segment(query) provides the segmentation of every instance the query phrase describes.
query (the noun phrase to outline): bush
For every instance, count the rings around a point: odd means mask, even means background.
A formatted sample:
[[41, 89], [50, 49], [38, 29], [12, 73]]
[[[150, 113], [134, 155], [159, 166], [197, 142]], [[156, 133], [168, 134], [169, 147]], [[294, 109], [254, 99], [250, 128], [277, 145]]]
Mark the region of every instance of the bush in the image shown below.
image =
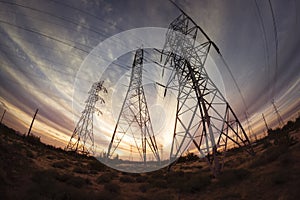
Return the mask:
[[65, 169], [70, 167], [69, 163], [65, 160], [61, 160], [63, 161], [58, 161], [52, 164], [52, 167], [61, 169]]
[[168, 191], [164, 190], [161, 190], [153, 192], [151, 199], [160, 200], [172, 200], [176, 198]]
[[210, 177], [206, 176], [202, 176], [198, 175], [199, 176], [192, 177], [184, 182], [186, 183], [181, 183], [179, 190], [182, 192], [190, 193], [194, 193], [199, 192], [207, 187], [210, 183]]
[[[168, 174], [167, 178], [167, 182], [169, 186], [170, 187], [176, 189], [181, 192], [188, 193], [195, 193], [200, 191], [206, 188], [210, 183], [210, 177], [205, 174], [205, 175], [193, 173], [188, 173], [174, 172], [176, 173]], [[178, 174], [184, 174], [179, 176], [178, 175]]]
[[103, 164], [97, 160], [96, 159], [91, 161], [88, 163], [88, 169], [92, 170], [93, 171], [101, 171], [101, 172], [105, 170], [107, 167]]
[[164, 178], [164, 175], [162, 170], [157, 170], [159, 171], [154, 171], [150, 173], [149, 174], [151, 178], [156, 179], [160, 179]]
[[148, 191], [147, 190], [151, 187], [148, 185], [150, 184], [144, 183], [139, 186], [139, 190], [144, 193]]
[[292, 129], [290, 126], [289, 122], [286, 126], [281, 129], [278, 128], [274, 130], [270, 129], [268, 131], [268, 138], [271, 138], [269, 139], [274, 140], [274, 144], [277, 145], [292, 145], [296, 142], [294, 138], [290, 136], [289, 131], [293, 130]]
[[114, 193], [119, 194], [121, 189], [119, 185], [114, 183], [107, 183], [104, 185], [104, 189], [109, 192], [112, 193]]
[[33, 181], [37, 183], [48, 182], [54, 182], [52, 181], [60, 175], [55, 171], [53, 170], [45, 170], [43, 171], [37, 171], [33, 174], [31, 178], [32, 180]]
[[97, 183], [99, 184], [104, 183], [108, 183], [113, 179], [112, 174], [108, 173], [107, 173], [100, 175], [96, 180]]
[[120, 179], [121, 182], [127, 183], [131, 183], [135, 182], [135, 179], [129, 176], [121, 176]]
[[55, 156], [49, 155], [45, 157], [50, 160], [54, 160], [56, 158], [54, 157]]
[[40, 141], [40, 137], [36, 136], [32, 134], [30, 134], [30, 135], [26, 137], [26, 141], [30, 143], [30, 144], [39, 145], [44, 144]]
[[26, 155], [30, 158], [34, 158], [35, 156], [31, 150], [27, 150], [26, 153]]
[[68, 184], [78, 188], [82, 188], [82, 186], [85, 186], [83, 185], [88, 184], [88, 181], [85, 179], [81, 177], [76, 176], [72, 176], [65, 182]]
[[34, 173], [31, 179], [35, 182], [39, 184], [48, 184], [50, 185], [55, 184], [56, 180], [57, 181], [63, 182], [67, 184], [75, 187], [80, 188], [84, 185], [90, 183], [90, 181], [81, 177], [70, 175], [72, 174], [60, 174], [57, 172], [53, 170], [47, 170], [43, 171], [38, 171]]
[[262, 155], [258, 156], [256, 156], [250, 165], [251, 168], [259, 167], [270, 163], [277, 159], [280, 155], [282, 155], [288, 151], [288, 146], [286, 145], [281, 145], [279, 146], [271, 147], [266, 150]]
[[136, 182], [141, 183], [145, 182], [149, 179], [148, 178], [147, 176], [140, 176], [136, 177]]
[[238, 200], [242, 199], [242, 198], [241, 194], [237, 193], [226, 193], [228, 194], [223, 194], [220, 198], [220, 199], [225, 200], [232, 200], [237, 199]]
[[234, 169], [230, 170], [227, 170], [222, 172], [222, 173], [219, 177], [219, 184], [222, 186], [229, 186], [243, 180], [249, 176], [250, 174], [250, 172], [248, 170], [244, 169]]
[[273, 184], [278, 185], [282, 185], [289, 181], [290, 177], [290, 173], [286, 170], [285, 169], [278, 171], [278, 172], [273, 175], [272, 174], [271, 180]]
[[101, 192], [99, 195], [98, 193], [97, 200], [116, 200], [123, 199], [121, 198], [115, 195], [117, 194], [113, 193], [112, 193], [108, 191], [105, 191]]
[[69, 174], [60, 174], [62, 175], [58, 175], [56, 176], [56, 180], [57, 180], [61, 182], [65, 182], [71, 178], [73, 176]]
[[90, 191], [86, 192], [87, 191], [78, 188], [71, 185], [68, 185], [64, 183], [54, 181], [54, 179], [42, 179], [39, 183], [35, 182], [32, 183], [27, 191], [27, 193], [25, 194], [23, 199], [65, 199], [80, 200], [87, 199], [91, 200], [95, 199], [108, 199], [106, 198], [101, 198], [102, 196], [94, 193]]
[[88, 170], [82, 167], [78, 166], [76, 166], [73, 170], [73, 172], [81, 174], [88, 174]]

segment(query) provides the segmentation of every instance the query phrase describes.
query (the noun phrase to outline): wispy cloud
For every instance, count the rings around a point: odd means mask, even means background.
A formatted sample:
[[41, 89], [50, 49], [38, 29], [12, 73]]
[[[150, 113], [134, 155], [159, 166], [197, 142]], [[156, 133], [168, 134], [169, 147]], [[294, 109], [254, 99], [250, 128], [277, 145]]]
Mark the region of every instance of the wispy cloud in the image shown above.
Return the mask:
[[[107, 38], [124, 30], [148, 26], [154, 26], [167, 28], [169, 24], [180, 12], [168, 1], [57, 1], [45, 1], [30, 0], [25, 3], [20, 0], [13, 3], [1, 3], [0, 21], [0, 58], [1, 62], [0, 87], [0, 106], [10, 112], [7, 119], [10, 124], [16, 128], [20, 127], [25, 130], [34, 110], [39, 106], [40, 112], [35, 127], [49, 142], [60, 141], [59, 144], [65, 143], [72, 132], [74, 127], [73, 116], [77, 119], [80, 115], [92, 83], [99, 80], [102, 69], [100, 65], [92, 71], [80, 68], [89, 52]], [[234, 1], [230, 4], [218, 1], [177, 1], [182, 8], [204, 29], [220, 48], [222, 54], [229, 65], [245, 99], [250, 118], [257, 131], [261, 131], [262, 123], [260, 116], [262, 112], [266, 113], [268, 119], [273, 120], [270, 92], [275, 86], [277, 95], [274, 97], [283, 116], [288, 117], [288, 114], [299, 107], [299, 64], [299, 43], [300, 21], [296, 19], [294, 4], [276, 2], [274, 6], [278, 25], [279, 47], [279, 65], [276, 73], [278, 76], [276, 84], [273, 82], [275, 74], [274, 61], [274, 38], [269, 8], [263, 2], [259, 4], [266, 30], [270, 61], [270, 66], [266, 66], [266, 53], [259, 23], [253, 1]], [[216, 55], [212, 53], [214, 61], [218, 67], [224, 81], [226, 96], [240, 117], [244, 119], [245, 107], [229, 73]], [[117, 82], [128, 70], [112, 64], [105, 74], [106, 80], [105, 84], [111, 93], [105, 96], [109, 107], [102, 108], [105, 114], [109, 114], [113, 103], [112, 94], [118, 90]], [[97, 129], [97, 134], [103, 134], [106, 139], [110, 136], [114, 122], [113, 116], [103, 116], [97, 118], [101, 121]], [[99, 57], [110, 59], [115, 54], [109, 47], [93, 56], [96, 56], [86, 66], [103, 63], [95, 63]], [[137, 42], [140, 38], [134, 40], [123, 41], [114, 47], [122, 49]], [[116, 60], [115, 63], [131, 66], [132, 62], [132, 56], [125, 59]], [[118, 98], [124, 97], [125, 89], [120, 93]], [[126, 84], [129, 78], [124, 78]], [[145, 34], [149, 38], [154, 36]]]

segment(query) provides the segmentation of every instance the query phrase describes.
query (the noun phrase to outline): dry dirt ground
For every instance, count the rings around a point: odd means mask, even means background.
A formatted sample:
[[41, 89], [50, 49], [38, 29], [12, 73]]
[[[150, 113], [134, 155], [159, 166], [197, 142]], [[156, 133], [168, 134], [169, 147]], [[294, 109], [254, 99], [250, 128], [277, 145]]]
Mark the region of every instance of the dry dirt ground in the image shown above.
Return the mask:
[[144, 174], [131, 174], [119, 172], [108, 168], [92, 157], [86, 157], [67, 152], [39, 142], [37, 138], [27, 138], [16, 134], [14, 130], [2, 126], [0, 133], [0, 199], [135, 199], [142, 200], [153, 199], [157, 200], [176, 199], [289, 199], [300, 199], [300, 155], [299, 130], [289, 132], [295, 138], [292, 143], [275, 145], [263, 139], [255, 144], [254, 148], [257, 155], [253, 157], [240, 150], [229, 151], [226, 156], [224, 168], [219, 178], [212, 178], [211, 173], [205, 162], [199, 160], [174, 164], [169, 173], [166, 169]]

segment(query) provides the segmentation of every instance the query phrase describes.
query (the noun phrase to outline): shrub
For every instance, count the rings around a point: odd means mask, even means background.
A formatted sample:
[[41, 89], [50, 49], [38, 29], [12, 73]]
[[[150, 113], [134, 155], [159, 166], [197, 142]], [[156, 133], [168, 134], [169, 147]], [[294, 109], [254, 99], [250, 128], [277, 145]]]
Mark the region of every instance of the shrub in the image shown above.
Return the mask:
[[121, 176], [120, 179], [121, 182], [127, 183], [131, 183], [135, 182], [135, 179], [129, 176]]
[[115, 178], [119, 176], [119, 173], [117, 171], [113, 170], [108, 170], [108, 173], [111, 175], [112, 179]]
[[280, 155], [282, 155], [287, 152], [288, 148], [288, 146], [286, 145], [282, 145], [278, 146], [274, 146], [267, 149], [262, 155], [255, 157], [251, 164], [250, 165], [251, 168], [253, 168], [268, 164], [273, 161], [277, 159]]
[[53, 170], [45, 170], [43, 171], [38, 171], [34, 172], [34, 173], [31, 178], [32, 180], [33, 181], [37, 183], [46, 182], [53, 182], [54, 179], [60, 175], [55, 171]]
[[30, 135], [26, 137], [26, 141], [30, 143], [35, 145], [39, 145], [44, 144], [40, 141], [40, 137], [36, 136], [32, 134], [30, 134]]
[[61, 169], [65, 169], [70, 167], [69, 163], [65, 160], [61, 160], [63, 161], [58, 161], [52, 164], [52, 167]]
[[197, 175], [192, 177], [191, 177], [184, 182], [181, 183], [179, 188], [178, 188], [181, 192], [190, 193], [195, 193], [200, 191], [206, 188], [210, 183], [210, 177], [206, 176], [203, 176]]
[[157, 170], [159, 171], [154, 171], [149, 174], [151, 178], [156, 179], [160, 179], [164, 178], [164, 175], [162, 170]]
[[111, 192], [109, 193], [114, 193], [119, 194], [120, 193], [120, 189], [121, 189], [119, 185], [114, 183], [106, 183], [104, 186], [104, 188], [105, 190]]
[[34, 182], [33, 185], [32, 183], [24, 196], [24, 199], [64, 199], [69, 200], [67, 199], [78, 200], [87, 199], [91, 200], [95, 199], [113, 199], [111, 198], [102, 198], [102, 196], [98, 194], [98, 195], [90, 191], [86, 191], [61, 182], [49, 181], [44, 180], [39, 183]]
[[219, 184], [222, 186], [228, 186], [234, 184], [235, 184], [240, 181], [244, 180], [246, 178], [250, 175], [250, 172], [248, 170], [244, 169], [233, 169], [231, 170], [227, 170], [222, 172], [222, 173], [219, 177]]
[[87, 184], [87, 183], [86, 179], [85, 179], [81, 177], [76, 176], [72, 176], [65, 182], [68, 184], [78, 188], [82, 188], [83, 185]]
[[282, 169], [284, 170], [280, 170], [273, 175], [272, 174], [271, 180], [273, 184], [278, 185], [282, 185], [289, 181], [290, 177], [290, 173], [286, 170]]
[[148, 183], [149, 181], [149, 183], [152, 187], [161, 188], [167, 188], [167, 184], [168, 185], [166, 181], [167, 180], [155, 179], [151, 178], [153, 179], [149, 179]]
[[50, 160], [54, 160], [56, 158], [54, 157], [55, 156], [49, 155], [45, 157]]
[[200, 191], [206, 188], [210, 183], [210, 177], [205, 174], [205, 175], [202, 174], [190, 173], [174, 172], [167, 175], [167, 182], [169, 186], [170, 187], [176, 189], [181, 192], [186, 193], [195, 193]]
[[144, 193], [147, 192], [147, 191], [150, 187], [150, 185], [146, 183], [144, 183], [139, 186], [139, 190]]
[[73, 172], [81, 174], [88, 174], [88, 170], [82, 167], [78, 166], [76, 166], [73, 170]]
[[140, 176], [136, 177], [136, 182], [141, 183], [145, 182], [149, 179], [148, 178], [147, 176]]
[[72, 175], [68, 174], [60, 174], [62, 175], [57, 175], [56, 177], [56, 181], [57, 180], [61, 182], [65, 182], [70, 179]]
[[93, 171], [101, 171], [101, 172], [105, 170], [107, 167], [103, 164], [97, 160], [95, 159], [96, 160], [91, 160], [88, 164], [88, 169], [92, 170]]
[[123, 198], [117, 197], [115, 193], [112, 193], [108, 191], [105, 191], [101, 192], [99, 195], [98, 193], [97, 200], [116, 200], [121, 199]]
[[130, 176], [133, 177], [138, 178], [136, 177], [140, 177], [143, 176], [139, 173], [131, 173]]
[[30, 158], [34, 158], [35, 157], [32, 151], [31, 150], [27, 150], [26, 153], [26, 155]]
[[220, 198], [220, 199], [225, 200], [232, 200], [237, 199], [238, 200], [242, 199], [242, 198], [241, 194], [237, 193], [226, 193], [228, 194], [223, 194]]
[[106, 173], [101, 175], [96, 179], [96, 181], [98, 184], [105, 183], [109, 183], [112, 179], [112, 177], [110, 173]]
[[151, 199], [160, 200], [171, 200], [175, 199], [173, 195], [173, 194], [168, 191], [164, 190], [161, 190], [153, 192]]

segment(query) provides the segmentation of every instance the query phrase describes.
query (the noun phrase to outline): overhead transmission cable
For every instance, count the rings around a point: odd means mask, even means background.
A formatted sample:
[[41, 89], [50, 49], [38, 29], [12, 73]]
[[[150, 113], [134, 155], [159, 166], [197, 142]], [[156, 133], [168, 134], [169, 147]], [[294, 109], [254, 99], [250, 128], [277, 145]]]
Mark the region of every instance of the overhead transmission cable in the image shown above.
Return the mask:
[[[99, 30], [93, 29], [80, 23], [73, 21], [70, 19], [63, 17], [57, 16], [49, 12], [21, 4], [4, 1], [0, 1], [0, 3], [3, 3], [15, 6], [21, 7], [27, 9], [32, 10], [39, 13], [48, 15], [49, 16], [66, 22], [74, 25], [81, 26], [87, 30], [88, 30], [97, 34], [103, 37], [109, 37], [110, 35], [104, 33], [103, 31]], [[62, 42], [61, 41], [64, 43], [62, 40], [58, 41], [57, 38], [53, 38], [53, 37], [46, 34], [42, 34], [41, 32], [41, 35], [50, 38], [48, 39], [52, 39], [58, 42]], [[87, 14], [87, 12], [83, 10], [72, 6], [68, 6], [68, 7], [76, 10], [81, 12], [85, 14]], [[76, 48], [88, 54], [91, 51], [87, 51], [81, 48]], [[121, 42], [124, 42], [119, 40], [115, 42], [117, 42], [125, 47], [127, 47], [126, 45]], [[87, 45], [83, 44], [73, 41], [76, 45], [77, 44], [88, 47]], [[109, 23], [98, 17], [96, 17], [96, 18], [108, 24], [110, 24]], [[57, 3], [62, 5], [67, 6], [67, 4], [57, 2]], [[95, 17], [95, 16], [96, 15], [88, 14], [91, 16]], [[135, 39], [139, 40], [143, 42], [143, 40], [136, 38]], [[68, 45], [72, 47], [73, 46], [69, 44], [65, 44]], [[93, 49], [93, 47], [89, 47], [91, 49]], [[117, 28], [120, 30], [123, 30], [119, 28]], [[37, 32], [39, 31], [34, 31]]]
[[278, 64], [278, 38], [277, 27], [274, 11], [271, 0], [268, 0], [271, 12], [273, 25], [274, 34], [275, 46], [275, 73], [273, 82], [272, 86], [273, 84], [272, 95], [273, 100], [274, 102], [275, 94], [277, 78]]
[[[267, 76], [268, 83], [266, 84], [268, 85], [267, 88], [270, 89], [270, 59], [269, 48], [267, 40], [267, 36], [265, 27], [262, 16], [261, 11], [257, 2], [257, 0], [254, 0], [254, 1], [256, 8], [258, 16], [258, 17], [260, 24], [261, 30], [263, 34], [263, 38], [265, 46], [265, 56], [266, 60]], [[269, 90], [269, 99], [271, 99], [271, 90]]]

